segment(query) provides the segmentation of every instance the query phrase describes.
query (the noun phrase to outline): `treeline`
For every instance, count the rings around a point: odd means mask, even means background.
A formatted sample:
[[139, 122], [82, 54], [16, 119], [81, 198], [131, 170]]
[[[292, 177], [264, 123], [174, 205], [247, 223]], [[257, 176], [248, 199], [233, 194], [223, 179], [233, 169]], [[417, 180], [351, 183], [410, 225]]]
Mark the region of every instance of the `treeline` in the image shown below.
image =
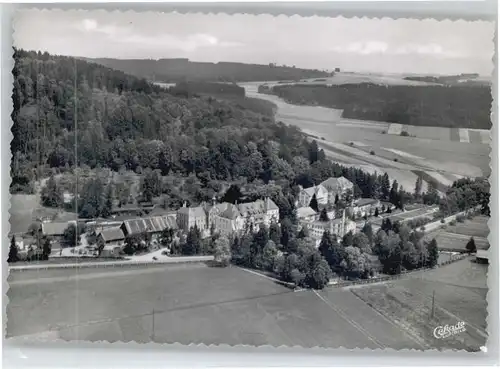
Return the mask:
[[242, 87], [232, 83], [225, 83], [203, 82], [192, 82], [182, 81], [184, 82], [179, 82], [174, 86], [169, 89], [172, 94], [188, 98], [194, 95], [198, 95], [207, 94], [207, 95], [224, 97], [224, 96], [235, 97], [245, 97], [245, 89]]
[[492, 98], [489, 86], [386, 86], [364, 83], [326, 86], [327, 85], [278, 85], [270, 89], [260, 88], [262, 92], [272, 93], [294, 104], [317, 105], [343, 110], [343, 117], [347, 118], [390, 122], [409, 125], [460, 128], [491, 129], [490, 113]]
[[279, 66], [273, 63], [267, 65], [226, 62], [213, 63], [207, 62], [193, 62], [186, 59], [161, 59], [157, 60], [147, 59], [133, 59], [129, 60], [103, 58], [99, 59], [86, 59], [126, 73], [153, 81], [169, 83], [180, 82], [187, 80], [192, 81], [204, 81], [237, 82], [260, 81], [291, 80], [298, 80], [308, 78], [326, 77], [330, 75], [328, 72], [297, 68], [293, 66]]
[[273, 103], [265, 100], [254, 98], [245, 97], [245, 89], [233, 83], [199, 82], [185, 82], [178, 82], [176, 85], [169, 88], [169, 92], [176, 96], [185, 98], [207, 96], [225, 100], [232, 102], [237, 108], [246, 109], [272, 117], [274, 114], [276, 107]]
[[[94, 75], [105, 75], [96, 65], [78, 61], [76, 92], [73, 86], [74, 62], [69, 58], [22, 51], [16, 51], [14, 96], [16, 101], [14, 113], [13, 140], [11, 144], [13, 155], [11, 192], [32, 192], [35, 181], [59, 172], [70, 173], [77, 162], [78, 167], [91, 169], [108, 168], [116, 172], [133, 171], [141, 176], [141, 195], [150, 198], [164, 194], [168, 196], [168, 207], [177, 207], [188, 199], [191, 204], [210, 199], [219, 190], [222, 182], [242, 182], [255, 197], [267, 191], [277, 192], [268, 183], [278, 180], [284, 194], [288, 194], [296, 183], [307, 187], [331, 177], [345, 176], [357, 185], [357, 193], [369, 197], [376, 188], [376, 178], [358, 169], [342, 167], [327, 160], [324, 153], [315, 142], [310, 143], [297, 128], [274, 122], [272, 118], [241, 107], [238, 103], [217, 100], [211, 97], [178, 97], [160, 89], [132, 88], [138, 84], [133, 77], [126, 76], [128, 83], [112, 74], [106, 79], [100, 77], [101, 84], [90, 84]], [[104, 206], [106, 193], [112, 192], [115, 199], [125, 197], [129, 191], [116, 183], [110, 190], [105, 180], [100, 183], [87, 183], [81, 181], [77, 192], [80, 199], [79, 210], [86, 216], [93, 214], [102, 216], [108, 213], [109, 206]], [[61, 187], [53, 181], [43, 195], [43, 203], [49, 206], [61, 206]], [[38, 73], [32, 75], [32, 65], [37, 65]], [[75, 132], [75, 106], [77, 131]], [[75, 161], [75, 141], [77, 157]]]
[[434, 239], [428, 242], [424, 241], [424, 233], [417, 230], [413, 230], [407, 225], [402, 225], [398, 222], [391, 223], [390, 219], [385, 219], [381, 228], [373, 238], [373, 253], [377, 255], [382, 265], [382, 272], [386, 274], [399, 274], [404, 270], [412, 270], [425, 267], [433, 267], [437, 265], [439, 255], [437, 241]]
[[489, 204], [490, 200], [490, 185], [487, 179], [483, 178], [476, 178], [474, 179], [466, 178], [455, 181], [446, 193], [446, 196], [440, 201], [440, 209], [445, 215], [449, 215], [453, 214], [474, 208], [479, 207], [482, 214], [490, 216], [490, 208]]
[[[475, 82], [480, 83], [480, 81], [476, 81], [480, 74], [459, 74], [461, 75], [439, 76], [412, 76], [404, 77], [405, 80], [425, 82], [448, 85], [462, 83], [466, 83]], [[486, 85], [488, 84], [483, 82], [482, 84]]]
[[75, 165], [75, 142], [77, 142], [78, 166], [106, 167], [116, 170], [123, 168], [141, 173], [146, 168], [161, 170], [162, 174], [175, 173], [186, 175], [192, 173], [204, 178], [223, 179], [249, 175], [251, 179], [261, 177], [266, 180], [280, 177], [280, 170], [288, 171], [289, 167], [276, 157], [287, 155], [289, 160], [294, 156], [307, 152], [307, 142], [299, 130], [280, 124], [272, 124], [272, 118], [242, 107], [240, 103], [221, 101], [208, 97], [180, 98], [146, 83], [144, 89], [138, 79], [128, 76], [124, 79], [113, 74], [107, 75], [108, 69], [77, 60], [77, 90], [73, 88], [75, 74], [74, 61], [69, 58], [16, 50], [13, 125], [14, 138], [11, 147], [14, 157], [12, 163], [12, 191], [32, 192], [33, 180], [42, 178], [52, 172], [46, 168], [69, 169]]

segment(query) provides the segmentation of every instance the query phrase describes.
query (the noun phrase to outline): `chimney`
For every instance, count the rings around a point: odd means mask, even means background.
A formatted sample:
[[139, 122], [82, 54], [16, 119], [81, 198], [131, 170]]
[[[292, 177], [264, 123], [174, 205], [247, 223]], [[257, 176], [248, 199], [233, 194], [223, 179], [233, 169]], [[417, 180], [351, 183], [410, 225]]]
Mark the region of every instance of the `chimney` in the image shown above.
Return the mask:
[[212, 205], [215, 205], [216, 203], [216, 199], [215, 195], [213, 195], [212, 200]]
[[187, 204], [186, 200], [185, 202], [184, 200], [182, 207], [185, 208]]

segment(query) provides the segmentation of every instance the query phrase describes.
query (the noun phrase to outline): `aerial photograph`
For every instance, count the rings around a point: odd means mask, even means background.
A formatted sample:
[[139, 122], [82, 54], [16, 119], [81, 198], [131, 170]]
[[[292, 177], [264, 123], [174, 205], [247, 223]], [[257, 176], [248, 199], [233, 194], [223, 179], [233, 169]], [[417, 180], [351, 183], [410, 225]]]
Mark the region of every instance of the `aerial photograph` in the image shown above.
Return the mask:
[[6, 316], [6, 339], [37, 341], [82, 341], [344, 348], [481, 351], [487, 343], [490, 188], [491, 123], [494, 22], [373, 18], [313, 17], [260, 15], [23, 9], [15, 14], [13, 60], [10, 227], [6, 250], [9, 271]]

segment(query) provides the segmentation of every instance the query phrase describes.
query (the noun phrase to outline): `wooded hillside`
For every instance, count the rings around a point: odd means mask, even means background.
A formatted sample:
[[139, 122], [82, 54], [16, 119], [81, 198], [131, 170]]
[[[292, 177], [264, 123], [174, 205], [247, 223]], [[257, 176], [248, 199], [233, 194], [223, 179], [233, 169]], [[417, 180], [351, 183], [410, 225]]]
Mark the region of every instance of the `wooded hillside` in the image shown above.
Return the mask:
[[159, 82], [178, 82], [187, 80], [192, 81], [214, 81], [237, 82], [260, 81], [291, 80], [298, 80], [308, 78], [328, 77], [331, 74], [323, 71], [303, 69], [292, 66], [281, 66], [271, 63], [268, 65], [250, 64], [227, 62], [212, 63], [206, 62], [194, 62], [187, 59], [162, 59], [158, 60], [146, 59], [133, 59], [125, 60], [119, 59], [102, 58], [98, 59], [86, 59], [111, 68], [123, 71], [129, 74], [148, 79], [149, 80]]
[[419, 126], [430, 126], [456, 128], [491, 129], [490, 113], [492, 98], [489, 86], [474, 85], [434, 86], [386, 86], [364, 83], [326, 86], [327, 85], [285, 85], [275, 86], [271, 89], [259, 88], [260, 92], [273, 93], [294, 104], [317, 105], [344, 110], [342, 117], [356, 119], [382, 121]]

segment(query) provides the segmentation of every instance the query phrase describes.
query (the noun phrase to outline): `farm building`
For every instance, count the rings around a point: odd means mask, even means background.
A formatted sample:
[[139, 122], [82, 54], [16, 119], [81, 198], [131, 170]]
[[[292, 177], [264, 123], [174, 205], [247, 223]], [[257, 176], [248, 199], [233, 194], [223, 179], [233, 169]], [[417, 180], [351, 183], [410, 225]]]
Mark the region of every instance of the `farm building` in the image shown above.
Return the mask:
[[476, 257], [476, 261], [479, 263], [483, 263], [485, 264], [489, 263], [489, 250], [477, 250]]
[[71, 223], [75, 224], [73, 223], [75, 222], [45, 222], [41, 224], [41, 232], [43, 236], [46, 236], [54, 238], [62, 238], [64, 234], [64, 232], [68, 227]]
[[154, 238], [156, 238], [160, 235], [162, 231], [168, 228], [177, 229], [177, 225], [175, 217], [171, 216], [157, 216], [155, 217], [151, 217], [128, 220], [124, 221], [122, 225], [121, 224], [121, 229], [125, 237], [132, 235], [138, 235], [146, 233], [150, 235]]
[[111, 245], [121, 246], [123, 244], [125, 237], [120, 227], [110, 228], [104, 229], [98, 233], [97, 237], [97, 241], [98, 245], [102, 246]]

